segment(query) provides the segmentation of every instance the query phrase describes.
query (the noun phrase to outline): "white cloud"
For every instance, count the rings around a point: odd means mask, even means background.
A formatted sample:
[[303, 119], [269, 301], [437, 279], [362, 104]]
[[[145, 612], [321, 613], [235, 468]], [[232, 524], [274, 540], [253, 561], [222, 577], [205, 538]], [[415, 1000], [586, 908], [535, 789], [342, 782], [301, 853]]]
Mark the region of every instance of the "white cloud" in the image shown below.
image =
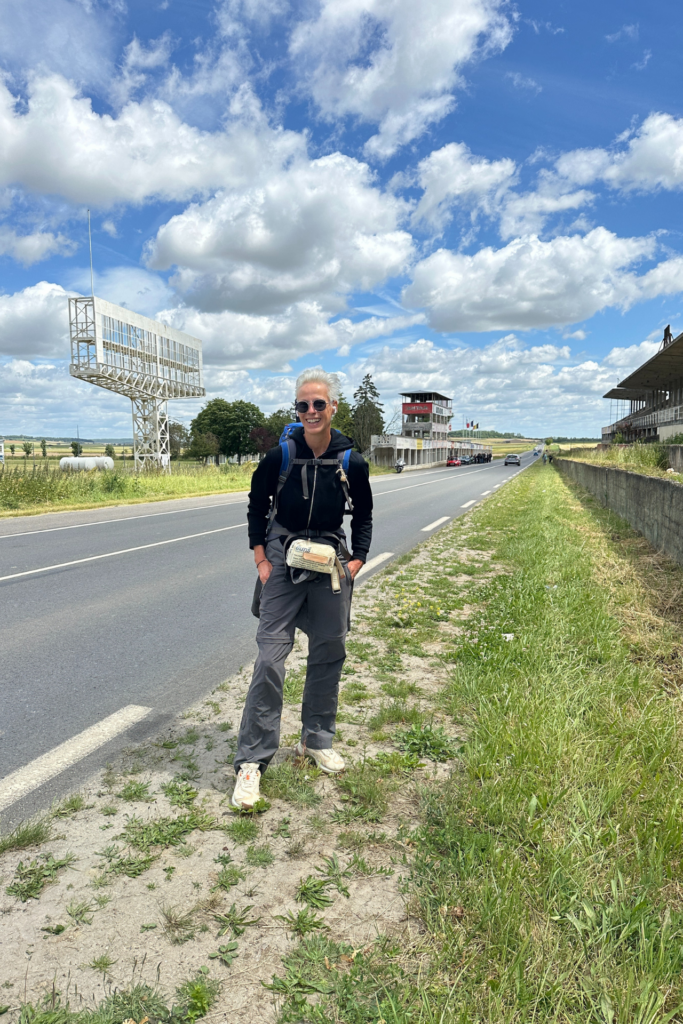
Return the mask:
[[379, 123], [379, 132], [366, 143], [366, 154], [381, 159], [389, 157], [397, 148], [422, 134], [429, 124], [439, 121], [453, 108], [453, 91], [461, 82], [461, 71], [469, 62], [506, 47], [513, 33], [499, 0], [423, 0], [419, 4], [409, 0], [321, 0], [316, 16], [299, 24], [291, 36], [290, 52], [300, 75], [325, 118], [354, 116], [365, 122]]
[[661, 341], [644, 340], [643, 342], [626, 347], [613, 347], [603, 361], [604, 365], [620, 370], [619, 376], [623, 377], [654, 356], [659, 349]]
[[558, 186], [557, 180], [542, 174], [540, 178], [540, 184], [537, 190], [523, 194], [508, 193], [501, 208], [500, 231], [501, 237], [505, 239], [520, 235], [538, 234], [543, 228], [550, 214], [576, 209], [593, 202], [595, 196], [587, 190], [563, 191]]
[[563, 154], [556, 162], [556, 169], [559, 175], [579, 185], [587, 185], [600, 179], [614, 189], [652, 191], [660, 188], [675, 190], [683, 188], [683, 118], [678, 119], [667, 113], [651, 113], [630, 140], [625, 149], [580, 149]]
[[542, 88], [533, 78], [524, 76], [519, 72], [507, 72], [505, 77], [510, 80], [516, 89], [531, 91], [537, 94], [541, 92]]
[[39, 68], [62, 74], [79, 83], [105, 89], [112, 77], [114, 53], [121, 34], [118, 20], [108, 4], [96, 3], [86, 8], [75, 0], [0, 0], [0, 61], [5, 69], [10, 71], [19, 79]]
[[159, 39], [151, 41], [147, 48], [134, 36], [131, 42], [125, 47], [120, 77], [112, 83], [111, 92], [112, 97], [122, 105], [129, 99], [132, 93], [144, 85], [148, 77], [147, 72], [167, 64], [172, 48], [170, 35], [167, 31]]
[[68, 301], [69, 293], [58, 285], [43, 281], [10, 295], [0, 295], [0, 355], [15, 356], [25, 360], [37, 358], [69, 358]]
[[[94, 286], [95, 294], [104, 299], [155, 319], [157, 311], [173, 302], [174, 298], [173, 291], [161, 277], [142, 268], [131, 266], [119, 266], [110, 268], [94, 275]], [[69, 278], [69, 283], [76, 293], [90, 294], [90, 269], [83, 267], [74, 271]]]
[[598, 436], [600, 424], [608, 422], [609, 410], [601, 395], [615, 383], [615, 370], [592, 359], [573, 366], [569, 347], [550, 345], [528, 346], [513, 335], [508, 335], [480, 348], [467, 347], [457, 341], [452, 347], [421, 339], [398, 350], [392, 345], [357, 360], [346, 368], [352, 381], [359, 381], [366, 372], [371, 372], [385, 403], [395, 400], [397, 393], [410, 388], [437, 389], [454, 399], [453, 427], [459, 428], [463, 417], [475, 416], [479, 421], [501, 430], [529, 430], [531, 435], [553, 433]]
[[5, 83], [0, 82], [0, 185], [19, 185], [29, 192], [61, 196], [72, 202], [106, 208], [118, 203], [140, 203], [155, 197], [182, 200], [212, 188], [258, 182], [305, 147], [302, 135], [270, 129], [263, 120], [255, 124], [253, 119], [243, 124], [237, 119], [224, 130], [206, 133], [183, 122], [166, 102], [156, 99], [128, 103], [117, 117], [94, 112], [90, 99], [79, 96], [76, 87], [58, 75], [33, 79], [27, 109], [20, 107]]
[[440, 229], [451, 219], [454, 201], [473, 210], [480, 209], [489, 214], [500, 204], [501, 197], [514, 179], [516, 168], [514, 161], [508, 158], [492, 161], [472, 155], [468, 147], [462, 143], [451, 143], [432, 153], [418, 164], [417, 179], [423, 194], [413, 214], [413, 223], [425, 222], [435, 229]]
[[298, 160], [255, 187], [223, 192], [202, 204], [193, 204], [162, 227], [148, 250], [148, 265], [156, 269], [179, 267], [172, 283], [193, 306], [215, 311], [227, 308], [245, 313], [281, 311], [299, 301], [320, 302], [332, 313], [344, 309], [346, 293], [354, 289], [369, 290], [385, 279], [404, 271], [412, 254], [412, 237], [398, 226], [407, 209], [405, 202], [376, 188], [367, 165], [337, 153], [315, 160]]
[[205, 363], [210, 366], [247, 367], [254, 370], [264, 368], [284, 372], [288, 370], [292, 361], [306, 354], [352, 346], [375, 337], [383, 336], [425, 321], [421, 314], [385, 318], [371, 317], [355, 324], [346, 317], [330, 324], [328, 315], [316, 303], [301, 302], [278, 314], [268, 316], [228, 311], [209, 313], [186, 307], [164, 310], [159, 313], [159, 318], [201, 339]]
[[641, 60], [636, 62], [631, 65], [631, 68], [635, 70], [640, 71], [644, 70], [647, 66], [652, 56], [652, 52], [650, 49], [646, 49], [643, 54]]
[[619, 30], [614, 33], [606, 35], [605, 38], [608, 42], [613, 43], [623, 38], [624, 39], [637, 40], [639, 35], [639, 24], [624, 24]]
[[24, 235], [19, 235], [12, 229], [5, 226], [0, 226], [0, 254], [10, 256], [25, 267], [57, 253], [68, 254], [73, 251], [74, 245], [65, 235], [48, 232], [35, 232]]
[[475, 331], [525, 329], [567, 324], [583, 320], [610, 306], [628, 308], [637, 301], [683, 290], [683, 258], [677, 257], [661, 263], [638, 278], [633, 269], [638, 262], [654, 256], [656, 248], [655, 238], [621, 238], [600, 226], [584, 236], [559, 236], [545, 242], [534, 236], [514, 240], [502, 249], [485, 248], [470, 256], [441, 249], [417, 264], [412, 283], [403, 292], [404, 303], [410, 307], [427, 309], [431, 326], [443, 331], [468, 330]]

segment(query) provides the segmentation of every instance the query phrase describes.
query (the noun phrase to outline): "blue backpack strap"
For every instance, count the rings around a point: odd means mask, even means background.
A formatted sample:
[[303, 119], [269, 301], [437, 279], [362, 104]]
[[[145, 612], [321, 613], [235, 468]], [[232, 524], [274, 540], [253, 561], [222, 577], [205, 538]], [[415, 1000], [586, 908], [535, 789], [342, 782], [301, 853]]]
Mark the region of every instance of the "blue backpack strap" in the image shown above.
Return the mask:
[[285, 439], [280, 441], [281, 455], [281, 463], [276, 492], [273, 499], [271, 510], [269, 518], [269, 524], [273, 521], [277, 512], [278, 502], [280, 493], [290, 474], [296, 453], [296, 446], [295, 442], [290, 436]]
[[342, 488], [347, 506], [348, 506], [349, 514], [353, 513], [354, 509], [353, 503], [351, 498], [348, 479], [346, 475], [348, 471], [352, 449], [348, 449], [338, 453], [337, 457], [340, 468], [338, 471]]
[[345, 472], [348, 473], [349, 466], [352, 449], [348, 449], [343, 453], [342, 462], [342, 466]]

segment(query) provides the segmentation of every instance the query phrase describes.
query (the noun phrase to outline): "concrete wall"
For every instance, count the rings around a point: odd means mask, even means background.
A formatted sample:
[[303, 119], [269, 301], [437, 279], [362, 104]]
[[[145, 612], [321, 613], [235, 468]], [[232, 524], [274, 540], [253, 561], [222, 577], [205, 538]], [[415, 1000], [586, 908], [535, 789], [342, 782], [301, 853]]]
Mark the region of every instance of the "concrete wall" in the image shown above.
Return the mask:
[[628, 522], [637, 530], [656, 548], [664, 552], [676, 562], [683, 565], [683, 485], [667, 480], [609, 467], [601, 467], [578, 461], [554, 457], [554, 464], [560, 472], [593, 494], [601, 504], [613, 511]]
[[674, 469], [678, 472], [683, 472], [683, 445], [667, 445], [668, 458], [669, 462], [669, 467]]

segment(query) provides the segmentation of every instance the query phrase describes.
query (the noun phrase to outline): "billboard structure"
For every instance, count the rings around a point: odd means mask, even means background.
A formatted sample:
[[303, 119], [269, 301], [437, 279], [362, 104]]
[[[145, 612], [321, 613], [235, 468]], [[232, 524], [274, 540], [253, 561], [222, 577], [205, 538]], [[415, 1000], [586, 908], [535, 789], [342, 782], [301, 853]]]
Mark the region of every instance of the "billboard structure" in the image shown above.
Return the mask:
[[69, 315], [71, 350], [70, 375], [130, 398], [132, 404], [135, 469], [153, 466], [168, 466], [170, 459], [167, 400], [204, 397], [201, 341], [166, 325], [94, 296], [69, 298]]

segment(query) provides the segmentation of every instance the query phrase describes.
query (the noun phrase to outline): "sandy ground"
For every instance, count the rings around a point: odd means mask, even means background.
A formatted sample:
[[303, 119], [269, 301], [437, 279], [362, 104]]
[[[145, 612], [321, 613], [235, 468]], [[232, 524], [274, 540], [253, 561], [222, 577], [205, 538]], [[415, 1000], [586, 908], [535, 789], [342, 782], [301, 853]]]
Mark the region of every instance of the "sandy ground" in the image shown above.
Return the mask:
[[[344, 869], [352, 862], [348, 831], [365, 831], [362, 855], [371, 866], [381, 866], [394, 873], [363, 876], [356, 871], [347, 879], [349, 898], [330, 888], [335, 902], [323, 912], [331, 938], [362, 948], [380, 934], [400, 936], [407, 944], [417, 937], [420, 925], [407, 912], [401, 882], [409, 849], [403, 839], [419, 821], [419, 785], [449, 772], [448, 764], [428, 765], [401, 781], [380, 824], [338, 824], [331, 814], [341, 803], [337, 781], [309, 770], [321, 802], [311, 808], [275, 798], [267, 812], [253, 818], [260, 833], [250, 843], [236, 842], [226, 830], [236, 819], [227, 802], [233, 786], [232, 754], [252, 666], [247, 666], [178, 718], [155, 742], [132, 748], [80, 792], [75, 811], [65, 805], [53, 821], [52, 837], [40, 847], [0, 855], [0, 1006], [9, 1005], [6, 1022], [17, 1020], [20, 1002], [36, 1003], [55, 987], [74, 1009], [97, 1004], [107, 993], [139, 981], [158, 985], [171, 1002], [176, 986], [205, 965], [223, 982], [220, 998], [207, 1018], [239, 1024], [274, 1021], [278, 1013], [273, 994], [261, 985], [282, 971], [281, 957], [298, 941], [277, 916], [303, 909], [295, 898], [298, 883], [323, 865], [323, 858], [336, 855]], [[385, 586], [381, 573], [356, 593], [353, 628], [342, 684], [337, 748], [349, 763], [394, 748], [386, 735], [372, 738], [365, 722], [387, 697], [381, 690], [383, 676], [367, 663], [367, 650], [382, 654], [384, 644], [371, 635], [368, 616]], [[470, 609], [466, 606], [440, 625], [441, 640], [426, 646], [429, 658], [404, 656], [394, 679], [419, 687], [411, 700], [439, 721], [436, 699], [448, 671], [437, 657], [441, 645], [454, 642]], [[205, 814], [204, 829], [193, 829], [179, 845], [152, 846], [147, 853], [154, 858], [136, 878], [115, 871], [125, 857], [141, 857], [122, 833], [130, 819], [147, 822], [184, 815], [192, 808]], [[58, 860], [75, 855], [35, 897], [23, 901], [5, 890], [16, 878], [17, 868], [51, 854]], [[285, 703], [278, 763], [293, 759], [300, 723], [300, 704]], [[233, 903], [259, 920], [240, 935], [220, 934], [216, 915], [226, 914]], [[197, 792], [191, 808], [173, 806], [161, 788], [183, 773]], [[288, 665], [288, 677], [295, 683], [305, 669], [306, 638], [299, 635]], [[228, 889], [217, 887], [222, 861], [240, 868], [244, 876]], [[238, 956], [229, 967], [210, 957], [222, 944], [237, 940]], [[268, 846], [274, 859], [264, 868], [248, 862], [250, 846]], [[359, 702], [348, 687], [367, 686], [367, 696]], [[134, 783], [148, 784], [145, 793], [129, 800]], [[186, 927], [174, 929], [168, 921], [187, 915]], [[460, 551], [462, 561], [481, 559], [481, 553]], [[432, 539], [412, 563], [424, 559]], [[471, 578], [452, 575], [454, 586]]]

